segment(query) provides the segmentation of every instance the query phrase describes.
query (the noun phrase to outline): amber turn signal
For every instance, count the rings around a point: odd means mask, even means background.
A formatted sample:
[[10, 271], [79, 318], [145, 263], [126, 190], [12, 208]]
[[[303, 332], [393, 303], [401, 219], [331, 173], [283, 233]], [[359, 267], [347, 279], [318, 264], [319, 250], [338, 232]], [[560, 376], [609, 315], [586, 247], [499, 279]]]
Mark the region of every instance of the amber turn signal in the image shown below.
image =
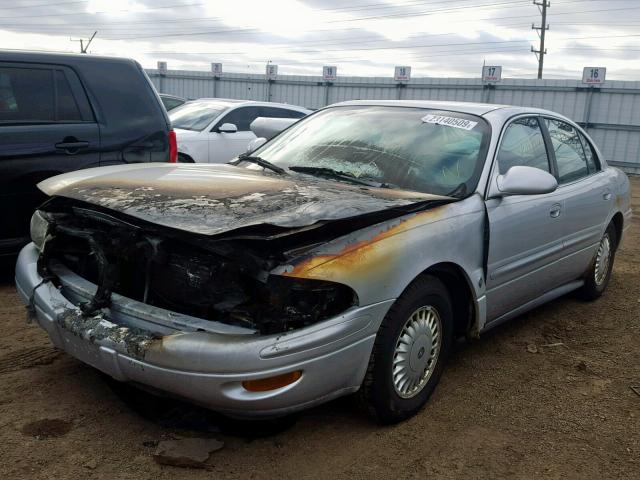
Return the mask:
[[243, 381], [242, 385], [247, 391], [256, 392], [263, 392], [278, 389], [293, 383], [302, 377], [302, 371], [299, 370], [288, 373], [272, 377], [260, 379]]

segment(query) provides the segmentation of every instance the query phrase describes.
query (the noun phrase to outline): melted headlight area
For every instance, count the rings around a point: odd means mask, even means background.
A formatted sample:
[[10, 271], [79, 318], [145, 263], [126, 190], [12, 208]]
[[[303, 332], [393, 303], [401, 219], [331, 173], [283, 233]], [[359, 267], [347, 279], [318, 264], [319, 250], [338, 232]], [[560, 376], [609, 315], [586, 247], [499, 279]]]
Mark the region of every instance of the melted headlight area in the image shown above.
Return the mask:
[[304, 327], [338, 315], [357, 303], [357, 296], [349, 286], [333, 282], [285, 277], [268, 273], [282, 258], [282, 254], [269, 248], [263, 243], [257, 246], [240, 240], [221, 242], [175, 232], [161, 227], [129, 224], [103, 213], [75, 208], [73, 213], [49, 213], [49, 236], [38, 263], [42, 277], [55, 280], [51, 266], [61, 264], [99, 287], [92, 301], [79, 306], [87, 317], [110, 305], [113, 292], [149, 305], [196, 317], [255, 329], [261, 334], [279, 333]]

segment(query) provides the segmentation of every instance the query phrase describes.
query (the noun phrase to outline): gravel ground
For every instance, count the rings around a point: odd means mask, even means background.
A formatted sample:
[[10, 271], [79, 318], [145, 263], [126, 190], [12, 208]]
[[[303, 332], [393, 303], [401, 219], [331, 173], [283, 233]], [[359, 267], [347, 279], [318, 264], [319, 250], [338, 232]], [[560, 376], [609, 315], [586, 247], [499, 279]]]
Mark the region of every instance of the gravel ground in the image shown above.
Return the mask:
[[[568, 295], [485, 334], [480, 340], [458, 345], [439, 386], [428, 405], [419, 415], [399, 425], [384, 428], [373, 424], [352, 399], [342, 399], [300, 414], [297, 418], [266, 425], [226, 422], [195, 408], [111, 388], [100, 373], [51, 347], [46, 335], [37, 327], [25, 324], [25, 312], [9, 280], [0, 283], [0, 322], [5, 332], [0, 338], [0, 479], [87, 479], [312, 478], [321, 477], [344, 478], [519, 478], [640, 479], [640, 220], [635, 219], [622, 248], [618, 253], [613, 276], [605, 296], [588, 304]], [[151, 456], [158, 441], [180, 437], [210, 436], [224, 440], [225, 447], [211, 455], [207, 471], [157, 465]], [[640, 179], [633, 179], [635, 209], [640, 208]]]

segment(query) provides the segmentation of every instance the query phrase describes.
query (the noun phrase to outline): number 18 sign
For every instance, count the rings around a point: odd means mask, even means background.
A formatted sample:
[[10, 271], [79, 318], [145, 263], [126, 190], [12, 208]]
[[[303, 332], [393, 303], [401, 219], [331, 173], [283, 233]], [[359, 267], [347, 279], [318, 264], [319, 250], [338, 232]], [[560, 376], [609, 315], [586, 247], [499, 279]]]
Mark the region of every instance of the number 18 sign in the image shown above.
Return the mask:
[[605, 83], [606, 68], [602, 67], [584, 67], [583, 72], [582, 84], [597, 85]]

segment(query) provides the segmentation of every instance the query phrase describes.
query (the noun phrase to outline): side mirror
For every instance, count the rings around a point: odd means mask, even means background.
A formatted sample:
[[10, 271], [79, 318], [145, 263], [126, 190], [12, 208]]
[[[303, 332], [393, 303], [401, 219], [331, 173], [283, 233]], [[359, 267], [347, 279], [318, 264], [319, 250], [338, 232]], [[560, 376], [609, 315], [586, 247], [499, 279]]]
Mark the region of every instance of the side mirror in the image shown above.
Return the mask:
[[557, 189], [558, 185], [555, 177], [547, 172], [537, 168], [525, 166], [513, 166], [503, 175], [499, 175], [497, 179], [497, 184], [498, 190], [502, 196], [513, 195], [531, 195], [551, 193]]
[[258, 137], [250, 142], [247, 146], [246, 153], [250, 153], [256, 150], [267, 142], [267, 139], [263, 137]]
[[223, 123], [217, 130], [221, 133], [236, 133], [238, 130], [236, 125], [231, 123]]

